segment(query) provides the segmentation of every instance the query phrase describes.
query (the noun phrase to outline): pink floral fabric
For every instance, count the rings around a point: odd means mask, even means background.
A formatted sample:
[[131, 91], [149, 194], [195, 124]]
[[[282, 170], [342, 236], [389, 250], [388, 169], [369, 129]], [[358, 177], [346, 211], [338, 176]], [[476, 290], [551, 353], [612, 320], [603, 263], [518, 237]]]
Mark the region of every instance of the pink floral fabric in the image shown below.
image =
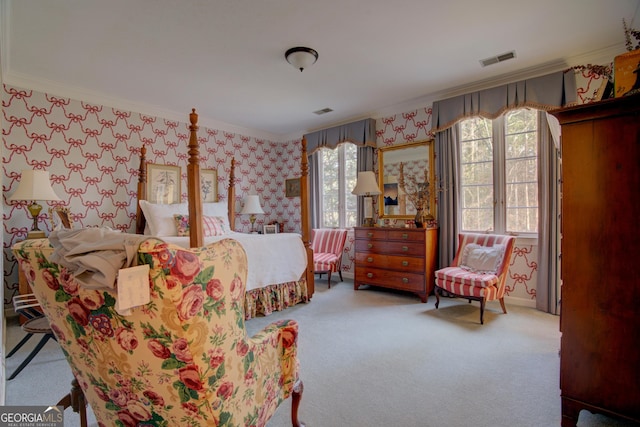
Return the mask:
[[245, 283], [247, 268], [246, 256], [240, 244], [231, 238], [202, 248], [185, 249], [153, 239], [144, 242], [139, 249], [140, 262], [150, 265], [151, 303], [133, 309], [131, 315], [121, 316], [114, 308], [117, 295], [109, 291], [81, 288], [69, 271], [47, 260], [54, 250], [46, 239], [20, 241], [13, 249], [18, 261], [51, 323], [52, 328], [100, 426], [264, 426], [281, 402], [289, 397], [298, 378], [297, 340], [298, 324], [291, 320], [272, 323], [253, 337], [247, 337], [244, 323]]

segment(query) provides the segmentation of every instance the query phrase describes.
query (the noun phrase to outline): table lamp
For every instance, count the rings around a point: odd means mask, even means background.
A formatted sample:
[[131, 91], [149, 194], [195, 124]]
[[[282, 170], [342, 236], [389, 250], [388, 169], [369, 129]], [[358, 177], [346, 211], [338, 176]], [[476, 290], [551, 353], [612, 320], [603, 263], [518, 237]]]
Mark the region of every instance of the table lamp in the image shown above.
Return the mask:
[[363, 226], [373, 226], [373, 202], [372, 195], [378, 195], [381, 193], [373, 171], [366, 171], [362, 172], [358, 172], [357, 181], [356, 185], [351, 193], [360, 196], [365, 196], [363, 200], [364, 202], [364, 217]]
[[251, 224], [251, 233], [256, 233], [254, 226], [255, 224], [257, 214], [265, 214], [260, 204], [259, 195], [247, 195], [244, 200], [244, 204], [241, 214], [250, 215], [249, 219]]
[[33, 218], [32, 230], [28, 234], [28, 238], [34, 238], [45, 237], [44, 232], [39, 229], [38, 224], [38, 218], [42, 209], [41, 205], [37, 203], [38, 200], [45, 201], [59, 201], [60, 199], [56, 194], [51, 186], [48, 171], [38, 170], [23, 170], [19, 184], [17, 189], [9, 199], [11, 201], [16, 200], [33, 201], [27, 208]]

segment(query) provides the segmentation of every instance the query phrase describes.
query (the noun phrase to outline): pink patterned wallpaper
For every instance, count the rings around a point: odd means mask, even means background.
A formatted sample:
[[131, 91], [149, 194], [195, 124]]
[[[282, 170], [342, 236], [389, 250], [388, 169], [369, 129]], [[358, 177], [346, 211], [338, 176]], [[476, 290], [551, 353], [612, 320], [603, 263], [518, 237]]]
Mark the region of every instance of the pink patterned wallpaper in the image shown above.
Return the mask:
[[[3, 132], [3, 209], [5, 306], [10, 306], [11, 299], [17, 292], [17, 267], [10, 249], [15, 242], [24, 239], [31, 225], [25, 202], [7, 202], [8, 198], [16, 189], [21, 169], [44, 169], [50, 172], [54, 190], [61, 198], [62, 202], [49, 202], [41, 215], [40, 224], [50, 228], [45, 214], [48, 206], [60, 205], [69, 207], [75, 223], [80, 226], [106, 226], [129, 232], [134, 230], [139, 147], [146, 144], [148, 162], [182, 166], [184, 200], [186, 196], [186, 145], [188, 141], [188, 110], [182, 123], [8, 86], [4, 86], [2, 95], [3, 113], [6, 125]], [[258, 217], [258, 225], [272, 220], [285, 221], [285, 231], [300, 232], [300, 199], [284, 197], [284, 179], [299, 176], [300, 149], [299, 141], [273, 142], [214, 129], [199, 128], [201, 167], [218, 169], [219, 200], [226, 201], [228, 176], [231, 156], [236, 158], [236, 201], [239, 212], [244, 194], [259, 194], [266, 214]], [[431, 106], [379, 119], [376, 123], [378, 148], [431, 139]], [[507, 295], [534, 302], [536, 296], [537, 248], [532, 245], [516, 245], [507, 286]], [[585, 71], [577, 73], [579, 103], [589, 102], [602, 81], [601, 77]], [[353, 274], [354, 237], [350, 231], [345, 248], [342, 271]], [[238, 215], [235, 223], [237, 231], [249, 231], [249, 219]]]
[[[135, 209], [140, 148], [146, 144], [148, 162], [175, 165], [182, 167], [182, 197], [186, 200], [186, 178], [188, 131], [188, 110], [182, 123], [68, 99], [28, 90], [5, 86], [2, 96], [5, 125], [3, 132], [3, 209], [5, 306], [9, 305], [17, 290], [17, 267], [10, 249], [14, 243], [25, 238], [32, 222], [26, 207], [28, 202], [7, 201], [17, 187], [22, 169], [49, 170], [53, 189], [62, 200], [58, 202], [41, 202], [44, 208], [40, 216], [40, 228], [50, 231], [47, 208], [59, 205], [69, 207], [76, 226], [104, 226], [132, 233], [135, 228]], [[285, 231], [300, 231], [300, 198], [286, 198], [284, 192], [284, 179], [299, 176], [300, 150], [298, 141], [280, 143], [248, 137], [219, 130], [199, 127], [201, 168], [217, 168], [218, 174], [219, 201], [226, 201], [231, 157], [236, 158], [236, 211], [240, 211], [245, 194], [260, 194], [265, 215], [258, 216], [258, 225], [274, 220], [285, 223]], [[246, 216], [236, 215], [236, 231], [249, 231], [250, 223]]]

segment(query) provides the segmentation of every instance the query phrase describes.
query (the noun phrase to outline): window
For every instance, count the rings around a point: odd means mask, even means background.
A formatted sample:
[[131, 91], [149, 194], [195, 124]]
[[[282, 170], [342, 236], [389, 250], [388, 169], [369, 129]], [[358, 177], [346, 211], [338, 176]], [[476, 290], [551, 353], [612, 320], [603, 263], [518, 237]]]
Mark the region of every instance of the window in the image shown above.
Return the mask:
[[320, 166], [319, 171], [321, 194], [321, 203], [320, 210], [322, 214], [320, 220], [320, 227], [329, 228], [345, 228], [355, 226], [357, 221], [357, 196], [351, 194], [351, 190], [355, 187], [357, 176], [357, 147], [351, 143], [342, 143], [335, 150], [325, 149], [320, 150]]
[[508, 112], [494, 120], [477, 117], [464, 120], [459, 123], [460, 139], [461, 230], [466, 231], [490, 231], [500, 233], [537, 233], [538, 221], [538, 186], [537, 182], [538, 166], [538, 111], [527, 109], [519, 109]]

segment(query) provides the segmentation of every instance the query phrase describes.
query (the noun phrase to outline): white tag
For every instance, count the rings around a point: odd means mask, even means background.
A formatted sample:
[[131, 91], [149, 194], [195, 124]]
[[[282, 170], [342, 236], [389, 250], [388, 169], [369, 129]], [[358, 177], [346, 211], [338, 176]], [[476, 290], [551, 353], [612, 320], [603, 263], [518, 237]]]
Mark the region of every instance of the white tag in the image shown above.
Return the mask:
[[142, 265], [119, 270], [117, 284], [117, 290], [116, 311], [122, 315], [128, 315], [131, 313], [130, 309], [137, 306], [144, 305], [150, 302], [149, 277], [149, 264]]

